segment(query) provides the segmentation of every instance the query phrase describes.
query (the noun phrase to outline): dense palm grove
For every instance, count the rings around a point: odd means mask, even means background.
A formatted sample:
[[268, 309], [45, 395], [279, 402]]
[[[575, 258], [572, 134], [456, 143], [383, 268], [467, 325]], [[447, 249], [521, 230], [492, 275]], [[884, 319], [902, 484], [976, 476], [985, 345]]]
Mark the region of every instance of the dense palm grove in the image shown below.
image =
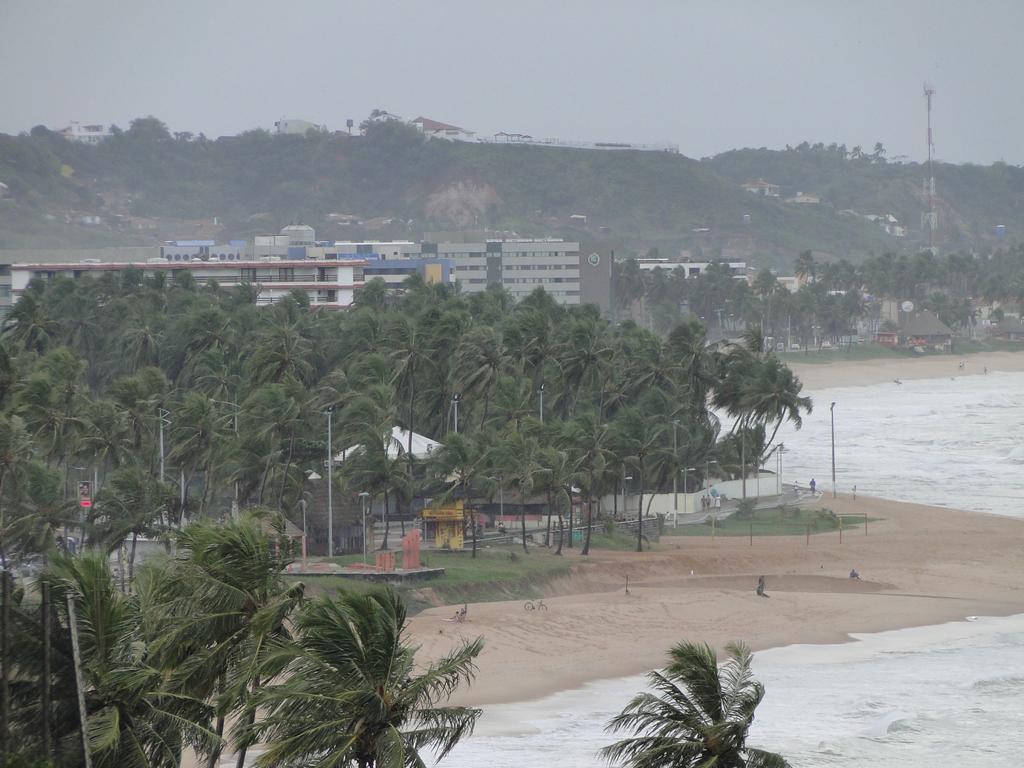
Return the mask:
[[[311, 478], [324, 470], [326, 413], [333, 417], [333, 452], [359, 445], [334, 472], [335, 499], [342, 510], [367, 493], [374, 508], [405, 522], [430, 499], [486, 500], [500, 487], [522, 503], [544, 504], [557, 519], [581, 501], [588, 521], [608, 512], [599, 502], [630, 472], [639, 495], [670, 487], [682, 467], [711, 467], [732, 477], [763, 462], [784, 419], [798, 423], [810, 406], [792, 372], [765, 350], [759, 330], [750, 331], [745, 345], [714, 351], [698, 322], [681, 323], [662, 338], [631, 323], [611, 325], [592, 307], [561, 307], [540, 290], [515, 306], [500, 288], [470, 296], [412, 279], [399, 295], [371, 282], [348, 314], [311, 311], [300, 293], [269, 307], [257, 305], [255, 288], [199, 287], [191, 276], [122, 271], [90, 279], [33, 283], [8, 316], [0, 346], [0, 551], [5, 567], [42, 560], [40, 583], [18, 577], [13, 596], [9, 723], [15, 743], [71, 766], [82, 759], [69, 628], [80, 625], [84, 703], [94, 764], [106, 766], [176, 766], [189, 746], [215, 764], [226, 742], [242, 755], [250, 743], [268, 744], [263, 765], [419, 765], [418, 750], [430, 747], [444, 752], [472, 727], [476, 711], [442, 706], [453, 687], [471, 676], [478, 643], [418, 673], [401, 638], [405, 609], [388, 594], [304, 602], [301, 588], [280, 575], [292, 554], [281, 534], [285, 517], [300, 524], [311, 499]], [[395, 424], [438, 439], [443, 445], [425, 461], [388, 449]], [[136, 547], [141, 539], [165, 541], [171, 557], [136, 566]], [[95, 503], [82, 518], [75, 483], [93, 480]], [[323, 519], [310, 517], [310, 537], [324, 547]], [[43, 744], [42, 708], [50, 712], [50, 744]], [[731, 417], [723, 428], [711, 409]], [[702, 483], [702, 468], [687, 478]]]
[[[344, 594], [334, 598], [305, 599], [303, 586], [282, 578], [290, 553], [279, 520], [265, 511], [220, 525], [209, 521], [190, 523], [175, 534], [178, 556], [141, 565], [130, 591], [121, 591], [102, 550], [74, 556], [55, 554], [38, 580], [17, 592], [5, 612], [4, 743], [0, 752], [0, 766], [83, 766], [86, 746], [96, 768], [177, 768], [190, 750], [211, 768], [231, 749], [238, 768], [246, 764], [248, 749], [258, 742], [264, 751], [255, 764], [262, 766], [415, 766], [432, 750], [442, 756], [473, 726], [480, 711], [444, 703], [459, 683], [470, 681], [481, 642], [468, 642], [437, 663], [413, 665], [413, 650], [403, 637], [406, 626], [405, 608], [394, 593]], [[83, 709], [88, 726], [84, 740], [80, 724]]]
[[687, 278], [683, 269], [642, 271], [630, 260], [619, 267], [617, 295], [620, 313], [633, 306], [649, 326], [664, 332], [679, 321], [685, 309], [704, 319], [712, 328], [735, 328], [757, 323], [774, 339], [791, 341], [805, 347], [827, 339], [834, 343], [844, 336], [857, 334], [858, 326], [877, 330], [880, 326], [881, 300], [912, 300], [918, 308], [932, 310], [950, 327], [965, 333], [975, 322], [978, 302], [1016, 306], [1024, 302], [1024, 246], [983, 256], [955, 253], [939, 257], [926, 250], [912, 256], [904, 254], [872, 256], [857, 265], [845, 260], [822, 260], [805, 251], [795, 261], [793, 273], [807, 282], [794, 294], [781, 285], [771, 270], [763, 269], [752, 282], [734, 279], [724, 265], [714, 265], [697, 278]]
[[[342, 507], [368, 492], [374, 507], [402, 520], [427, 497], [490, 498], [498, 485], [522, 499], [541, 497], [557, 512], [566, 511], [570, 487], [591, 501], [613, 491], [628, 471], [640, 492], [669, 487], [681, 467], [704, 467], [717, 458], [719, 471], [737, 477], [742, 465], [759, 466], [782, 419], [798, 420], [809, 404], [789, 370], [763, 348], [755, 331], [748, 345], [720, 353], [709, 350], [700, 323], [681, 323], [663, 339], [630, 323], [612, 327], [590, 306], [563, 308], [541, 290], [514, 307], [501, 289], [469, 296], [414, 281], [402, 295], [390, 295], [378, 281], [366, 287], [352, 313], [311, 312], [300, 294], [267, 308], [256, 305], [254, 288], [198, 287], [188, 273], [171, 281], [126, 270], [97, 279], [33, 284], [10, 313], [0, 349], [0, 428], [5, 546], [23, 553], [48, 551], [78, 515], [68, 493], [77, 479], [97, 480], [89, 540], [113, 550], [127, 540], [129, 568], [136, 538], [176, 527], [190, 519], [227, 516], [234, 504], [275, 508], [299, 524], [309, 499], [311, 474], [324, 468], [327, 409], [333, 409], [333, 449], [364, 446], [335, 473], [336, 498]], [[444, 447], [425, 463], [387, 449], [395, 424], [442, 441]], [[719, 423], [708, 409], [711, 402], [738, 419], [718, 443]], [[309, 526], [313, 549], [327, 541], [323, 526]], [[702, 469], [688, 477], [701, 483]]]

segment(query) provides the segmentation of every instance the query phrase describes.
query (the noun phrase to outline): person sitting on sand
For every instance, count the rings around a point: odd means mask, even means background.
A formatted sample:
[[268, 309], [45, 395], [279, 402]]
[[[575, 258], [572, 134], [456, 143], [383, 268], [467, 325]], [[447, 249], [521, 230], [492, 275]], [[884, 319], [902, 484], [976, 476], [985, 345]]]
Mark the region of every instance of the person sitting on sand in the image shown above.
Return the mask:
[[856, 569], [852, 569], [849, 577], [850, 579], [861, 580], [861, 576], [857, 570]]
[[768, 598], [768, 596], [765, 591], [766, 586], [765, 582], [765, 578], [762, 574], [759, 578], [756, 590], [756, 593], [758, 596]]
[[459, 623], [463, 623], [466, 619], [468, 614], [468, 606], [466, 603], [460, 610], [458, 614], [460, 619], [458, 619]]
[[898, 379], [894, 379], [894, 383], [898, 385], [902, 385], [902, 381], [901, 380], [897, 378]]

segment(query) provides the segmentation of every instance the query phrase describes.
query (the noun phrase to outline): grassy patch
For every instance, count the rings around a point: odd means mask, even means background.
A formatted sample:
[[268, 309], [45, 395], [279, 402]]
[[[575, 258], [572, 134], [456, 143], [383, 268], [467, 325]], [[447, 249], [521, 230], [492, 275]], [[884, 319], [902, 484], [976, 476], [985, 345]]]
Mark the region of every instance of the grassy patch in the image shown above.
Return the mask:
[[[462, 601], [474, 602], [533, 597], [540, 595], [540, 587], [549, 580], [569, 573], [573, 563], [569, 558], [556, 556], [552, 551], [533, 546], [526, 555], [518, 545], [480, 549], [475, 560], [469, 552], [426, 551], [421, 554], [421, 563], [426, 567], [440, 567], [445, 569], [445, 575], [435, 580], [398, 587], [411, 611], [417, 611], [437, 602], [452, 603]], [[309, 595], [330, 594], [341, 590], [366, 591], [376, 588], [372, 583], [335, 576], [288, 577], [292, 580], [305, 582]], [[346, 565], [362, 562], [362, 555], [348, 555], [334, 558], [335, 563]], [[401, 568], [401, 553], [397, 552], [396, 559]]]
[[[809, 510], [797, 507], [756, 510], [752, 518], [738, 518], [734, 515], [727, 519], [715, 522], [714, 536], [798, 536], [837, 532], [840, 524], [839, 516], [826, 509]], [[712, 536], [712, 526], [707, 523], [680, 526], [676, 529], [666, 528], [666, 535], [708, 537]], [[844, 531], [861, 529], [865, 521], [863, 515], [842, 515], [842, 526]], [[868, 524], [876, 519], [868, 517]]]

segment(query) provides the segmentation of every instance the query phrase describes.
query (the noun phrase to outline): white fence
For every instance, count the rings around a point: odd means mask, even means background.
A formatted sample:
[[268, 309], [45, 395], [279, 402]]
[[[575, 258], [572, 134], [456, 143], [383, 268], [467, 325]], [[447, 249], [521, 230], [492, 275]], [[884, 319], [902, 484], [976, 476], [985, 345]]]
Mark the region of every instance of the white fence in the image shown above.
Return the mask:
[[[781, 486], [774, 473], [761, 472], [758, 476], [748, 476], [746, 480], [746, 494], [748, 498], [766, 497], [779, 495]], [[645, 515], [649, 507], [650, 514], [672, 515], [675, 510], [675, 495], [671, 492], [652, 494], [644, 494]], [[708, 491], [702, 490], [691, 493], [678, 492], [678, 514], [687, 514], [701, 511], [700, 500]], [[710, 489], [730, 500], [742, 498], [743, 492], [743, 480], [729, 480], [713, 483]], [[626, 516], [636, 515], [639, 498], [638, 493], [631, 492], [626, 495]], [[602, 510], [606, 513], [612, 510], [615, 502], [611, 496], [607, 496], [602, 499]], [[623, 496], [619, 494], [617, 501], [619, 511], [623, 511]]]

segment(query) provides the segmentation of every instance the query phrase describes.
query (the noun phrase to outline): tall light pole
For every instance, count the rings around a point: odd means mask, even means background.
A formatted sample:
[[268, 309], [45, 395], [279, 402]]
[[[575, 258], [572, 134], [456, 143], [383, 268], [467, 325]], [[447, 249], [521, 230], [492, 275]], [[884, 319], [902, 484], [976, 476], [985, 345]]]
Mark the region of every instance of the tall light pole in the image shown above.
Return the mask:
[[336, 406], [332, 405], [325, 410], [327, 418], [327, 439], [326, 443], [327, 463], [327, 500], [328, 522], [328, 557], [333, 557], [335, 553], [333, 545], [333, 461], [332, 438], [332, 417]]
[[623, 472], [622, 494], [623, 502], [623, 519], [627, 519], [628, 516], [627, 507], [626, 482], [632, 480], [634, 476], [627, 476], [625, 473], [625, 466]]
[[544, 422], [544, 398], [545, 384], [541, 383], [538, 390], [539, 396], [539, 420], [542, 425]]
[[[673, 520], [673, 527], [676, 527], [678, 514], [678, 501], [677, 472], [673, 471], [673, 507], [674, 511]], [[674, 470], [678, 461], [678, 444], [677, 433], [680, 421], [677, 419], [672, 421], [673, 427], [673, 466]]]
[[783, 454], [785, 450], [784, 445], [780, 443], [777, 452], [777, 461], [778, 465], [777, 474], [777, 495], [781, 497], [783, 461]]
[[459, 431], [459, 407], [460, 397], [461, 397], [459, 393], [455, 393], [453, 396], [454, 420], [454, 431], [457, 435]]
[[741, 428], [741, 465], [742, 487], [742, 498], [745, 500], [747, 496], [746, 489], [746, 434], [745, 429]]
[[682, 470], [683, 476], [684, 509], [684, 514], [687, 514], [687, 508], [689, 505], [687, 504], [688, 494], [688, 486], [687, 479], [689, 471], [696, 471], [696, 468], [691, 468], [684, 466]]
[[361, 500], [362, 510], [363, 548], [363, 564], [367, 565], [367, 532], [366, 528], [367, 506], [367, 501], [369, 493], [364, 491], [359, 494]]
[[836, 404], [833, 400], [830, 407], [831, 427], [831, 454], [832, 476], [832, 482], [833, 498], [837, 496], [836, 489], [836, 479], [835, 456], [835, 438], [834, 415], [834, 409]]
[[159, 430], [160, 473], [159, 478], [161, 483], [164, 483], [165, 471], [164, 427], [170, 424], [170, 412], [162, 407], [158, 409]]

